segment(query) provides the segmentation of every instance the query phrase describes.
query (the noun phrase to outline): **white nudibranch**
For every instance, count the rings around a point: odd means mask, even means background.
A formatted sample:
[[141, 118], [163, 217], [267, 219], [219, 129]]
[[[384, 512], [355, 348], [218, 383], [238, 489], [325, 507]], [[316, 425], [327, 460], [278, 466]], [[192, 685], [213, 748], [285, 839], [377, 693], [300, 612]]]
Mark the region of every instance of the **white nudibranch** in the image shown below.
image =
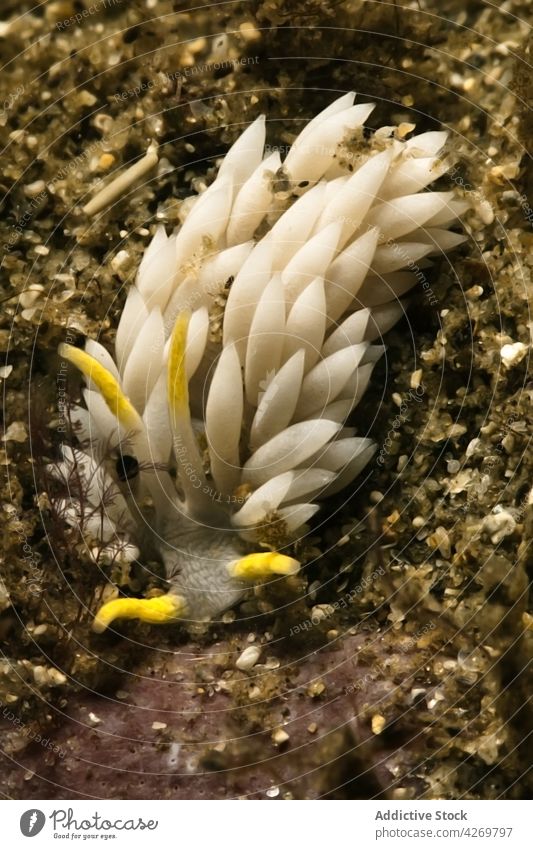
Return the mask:
[[99, 342], [88, 340], [83, 350], [62, 343], [58, 353], [84, 373], [84, 408], [75, 407], [72, 415], [80, 447], [62, 446], [63, 458], [50, 471], [69, 492], [55, 503], [65, 520], [99, 545], [99, 562], [160, 560], [164, 567], [169, 592], [156, 598], [117, 598], [104, 604], [95, 615], [94, 630], [103, 631], [115, 618], [137, 618], [152, 623], [212, 619], [239, 601], [250, 584], [296, 573], [300, 563], [280, 550], [268, 550], [268, 529], [277, 529], [278, 548], [286, 548], [303, 533], [320, 500], [348, 485], [374, 456], [375, 444], [344, 424], [363, 394], [384, 346], [375, 343], [404, 313], [403, 295], [415, 284], [428, 256], [456, 247], [465, 237], [450, 231], [467, 206], [450, 192], [425, 190], [453, 164], [442, 152], [447, 133], [430, 131], [404, 141], [397, 127], [382, 128], [365, 140], [362, 128], [374, 105], [353, 105], [354, 93], [337, 99], [300, 131], [283, 163], [277, 151], [265, 156], [265, 117], [258, 117], [241, 135], [223, 159], [214, 182], [199, 196], [185, 200], [182, 226], [170, 236], [159, 226], [142, 259], [134, 286], [129, 291], [117, 330], [114, 357]]

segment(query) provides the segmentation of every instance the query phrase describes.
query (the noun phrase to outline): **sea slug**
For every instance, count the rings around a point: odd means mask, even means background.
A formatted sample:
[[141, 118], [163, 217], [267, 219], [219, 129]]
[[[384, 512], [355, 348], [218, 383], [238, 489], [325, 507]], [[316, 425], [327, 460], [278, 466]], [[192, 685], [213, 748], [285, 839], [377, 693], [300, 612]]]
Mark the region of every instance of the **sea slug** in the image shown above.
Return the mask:
[[[413, 125], [362, 131], [374, 104], [354, 104], [353, 92], [337, 99], [302, 129], [282, 162], [279, 149], [265, 154], [265, 117], [258, 117], [227, 152], [210, 187], [183, 202], [182, 226], [170, 236], [160, 225], [146, 250], [117, 327], [114, 355], [97, 341], [87, 340], [84, 350], [62, 343], [58, 353], [84, 373], [84, 405], [72, 409], [77, 445], [63, 444], [62, 458], [49, 469], [64, 492], [54, 503], [66, 522], [79, 527], [100, 560], [161, 560], [169, 592], [156, 598], [114, 598], [97, 611], [93, 628], [102, 632], [115, 618], [137, 618], [151, 623], [209, 620], [237, 602], [252, 583], [295, 573], [301, 564], [286, 553], [319, 507], [318, 501], [348, 485], [372, 458], [376, 445], [346, 424], [366, 388], [376, 362], [382, 354], [381, 336], [404, 314], [403, 296], [417, 281], [429, 255], [452, 249], [465, 238], [451, 230], [467, 206], [451, 192], [427, 190], [454, 162], [443, 153], [447, 132], [433, 131], [406, 138]], [[277, 550], [264, 546], [277, 528]]]

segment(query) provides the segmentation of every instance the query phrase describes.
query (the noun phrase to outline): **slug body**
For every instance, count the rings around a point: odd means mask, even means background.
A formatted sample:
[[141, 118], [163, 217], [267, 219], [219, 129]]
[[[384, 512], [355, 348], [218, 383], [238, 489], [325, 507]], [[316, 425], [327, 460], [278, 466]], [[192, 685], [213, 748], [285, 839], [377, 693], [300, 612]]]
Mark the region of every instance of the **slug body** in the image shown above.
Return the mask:
[[405, 313], [401, 297], [416, 283], [419, 266], [429, 255], [453, 248], [465, 238], [449, 230], [466, 207], [450, 193], [425, 190], [453, 164], [439, 155], [447, 138], [445, 132], [428, 132], [404, 141], [395, 127], [383, 128], [364, 141], [363, 126], [373, 104], [353, 105], [353, 93], [338, 99], [301, 130], [282, 164], [278, 151], [264, 157], [265, 119], [261, 116], [246, 129], [223, 159], [214, 182], [198, 196], [184, 201], [182, 226], [171, 236], [158, 226], [129, 292], [117, 330], [114, 357], [99, 343], [88, 339], [84, 351], [64, 344], [58, 353], [81, 370], [86, 380], [85, 407], [73, 411], [80, 448], [63, 446], [63, 460], [53, 466], [53, 474], [69, 488], [68, 496], [56, 502], [65, 519], [98, 543], [99, 562], [156, 558], [163, 562], [170, 591], [154, 599], [115, 598], [98, 610], [94, 628], [102, 631], [115, 617], [138, 618], [151, 622], [212, 619], [237, 602], [250, 584], [295, 573], [300, 565], [283, 551], [301, 535], [322, 499], [349, 484], [372, 458], [376, 446], [344, 424], [363, 394], [383, 347], [374, 343]]

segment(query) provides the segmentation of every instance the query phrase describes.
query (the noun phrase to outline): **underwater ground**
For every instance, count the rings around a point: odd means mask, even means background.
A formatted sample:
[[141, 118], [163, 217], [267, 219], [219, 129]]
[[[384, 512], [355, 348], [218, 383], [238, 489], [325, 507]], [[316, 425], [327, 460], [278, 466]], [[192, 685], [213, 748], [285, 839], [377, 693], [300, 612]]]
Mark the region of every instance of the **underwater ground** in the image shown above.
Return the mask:
[[[0, 338], [4, 431], [1, 444], [0, 721], [2, 760], [0, 791], [4, 798], [390, 798], [531, 798], [533, 623], [528, 574], [532, 569], [533, 506], [527, 504], [532, 478], [531, 288], [533, 103], [531, 2], [319, 0], [259, 0], [219, 3], [109, 0], [59, 1], [36, 5], [3, 1], [0, 28], [1, 253]], [[189, 635], [180, 626], [161, 628], [125, 623], [114, 633], [92, 634], [90, 621], [109, 577], [134, 591], [141, 591], [137, 574], [105, 575], [90, 562], [75, 529], [66, 530], [53, 518], [45, 470], [65, 436], [58, 412], [66, 390], [55, 349], [67, 334], [95, 336], [111, 347], [125, 295], [156, 222], [176, 224], [180, 204], [249, 121], [266, 112], [270, 145], [289, 145], [299, 126], [339, 94], [352, 89], [378, 104], [370, 126], [411, 122], [420, 130], [448, 127], [458, 164], [440, 183], [472, 201], [464, 222], [469, 239], [453, 256], [435, 265], [411, 299], [409, 319], [396, 327], [354, 422], [377, 439], [378, 453], [357, 485], [325, 505], [300, 551], [314, 563], [302, 576], [257, 591], [223, 622]], [[89, 218], [81, 209], [100, 182], [144, 154], [151, 139], [160, 142], [159, 171], [101, 216]], [[235, 661], [250, 645], [261, 648], [257, 664], [243, 672]], [[79, 385], [71, 374], [67, 390], [75, 398]]]

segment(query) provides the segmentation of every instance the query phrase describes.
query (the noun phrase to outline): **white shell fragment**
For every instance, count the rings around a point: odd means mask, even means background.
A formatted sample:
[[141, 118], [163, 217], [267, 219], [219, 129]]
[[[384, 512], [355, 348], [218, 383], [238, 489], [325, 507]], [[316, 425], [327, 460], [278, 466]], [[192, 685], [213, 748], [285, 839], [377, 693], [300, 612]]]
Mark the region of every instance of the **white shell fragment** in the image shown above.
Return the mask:
[[500, 353], [502, 361], [505, 367], [509, 369], [516, 365], [523, 360], [528, 351], [528, 346], [520, 342], [514, 342], [502, 346]]
[[250, 671], [255, 666], [259, 659], [261, 654], [261, 650], [260, 647], [251, 645], [242, 651], [235, 663], [236, 668], [244, 672]]

